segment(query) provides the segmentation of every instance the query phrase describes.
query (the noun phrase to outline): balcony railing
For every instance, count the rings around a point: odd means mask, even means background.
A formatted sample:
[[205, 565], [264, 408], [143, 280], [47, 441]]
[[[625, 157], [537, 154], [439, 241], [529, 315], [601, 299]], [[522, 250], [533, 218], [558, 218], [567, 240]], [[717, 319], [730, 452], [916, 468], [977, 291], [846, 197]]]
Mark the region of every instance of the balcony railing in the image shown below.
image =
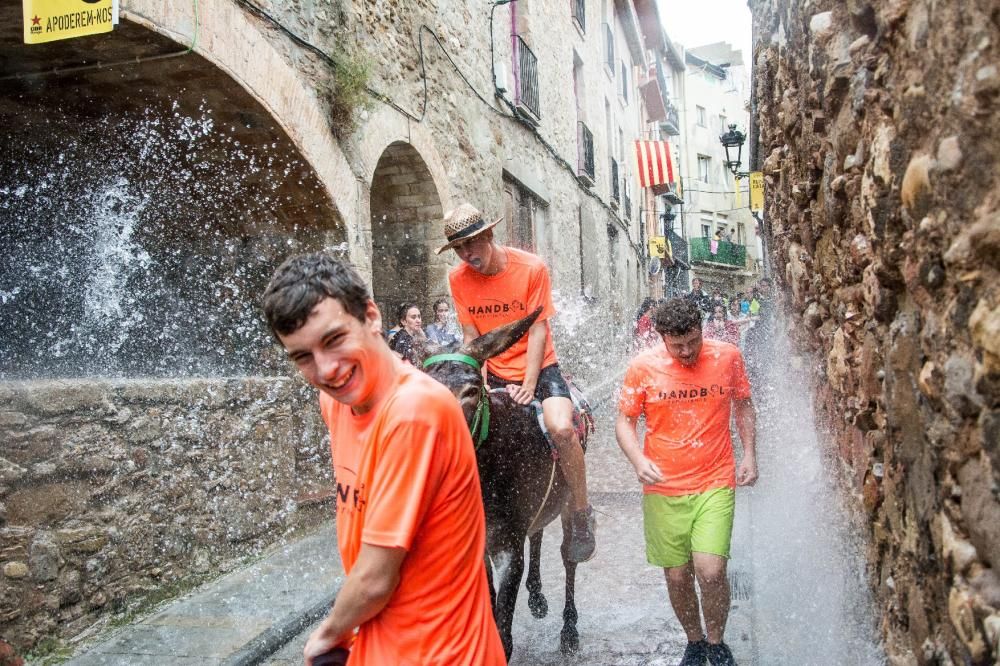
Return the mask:
[[605, 54], [605, 63], [611, 71], [612, 76], [614, 76], [615, 68], [615, 57], [614, 38], [612, 28], [607, 22], [603, 24], [604, 30]]
[[680, 131], [679, 112], [676, 106], [668, 102], [666, 109], [666, 119], [660, 123], [661, 129], [669, 135], [675, 136], [680, 135]]
[[537, 58], [521, 37], [517, 34], [515, 38], [517, 63], [518, 67], [516, 75], [516, 92], [515, 105], [526, 108], [536, 119], [540, 119], [540, 113]]
[[585, 13], [585, 0], [572, 0], [573, 6], [573, 17], [581, 30], [585, 32], [586, 28]]
[[610, 158], [610, 176], [611, 190], [610, 195], [612, 205], [617, 205], [620, 201], [620, 190], [619, 169], [617, 161], [613, 158]]
[[589, 186], [593, 186], [595, 179], [594, 143], [593, 134], [586, 125], [582, 121], [578, 121], [578, 160], [577, 175], [579, 179]]
[[744, 268], [746, 264], [746, 246], [723, 240], [715, 241], [706, 237], [689, 238], [690, 260], [694, 262], [702, 262], [727, 265], [737, 268]]

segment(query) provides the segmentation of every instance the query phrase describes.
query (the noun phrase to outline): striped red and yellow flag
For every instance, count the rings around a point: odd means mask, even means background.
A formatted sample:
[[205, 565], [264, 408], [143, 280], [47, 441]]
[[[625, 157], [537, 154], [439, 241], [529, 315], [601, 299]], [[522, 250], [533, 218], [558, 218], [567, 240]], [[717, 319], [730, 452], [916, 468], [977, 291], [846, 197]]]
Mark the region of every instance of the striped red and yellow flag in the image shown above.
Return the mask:
[[640, 187], [646, 188], [675, 182], [672, 160], [668, 141], [649, 141], [637, 140], [635, 144], [636, 150], [637, 172], [639, 176]]

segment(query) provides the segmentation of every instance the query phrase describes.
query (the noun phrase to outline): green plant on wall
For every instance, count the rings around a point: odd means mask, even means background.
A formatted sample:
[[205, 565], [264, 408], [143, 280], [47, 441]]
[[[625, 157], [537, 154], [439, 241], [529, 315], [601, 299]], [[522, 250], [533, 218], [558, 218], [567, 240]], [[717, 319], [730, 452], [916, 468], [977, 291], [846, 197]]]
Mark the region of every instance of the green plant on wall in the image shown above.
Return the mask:
[[370, 64], [368, 59], [339, 49], [332, 56], [332, 81], [329, 88], [323, 91], [330, 109], [330, 119], [334, 133], [338, 136], [343, 136], [353, 129], [357, 112], [362, 109], [369, 110], [374, 102], [369, 95], [367, 85], [370, 73]]

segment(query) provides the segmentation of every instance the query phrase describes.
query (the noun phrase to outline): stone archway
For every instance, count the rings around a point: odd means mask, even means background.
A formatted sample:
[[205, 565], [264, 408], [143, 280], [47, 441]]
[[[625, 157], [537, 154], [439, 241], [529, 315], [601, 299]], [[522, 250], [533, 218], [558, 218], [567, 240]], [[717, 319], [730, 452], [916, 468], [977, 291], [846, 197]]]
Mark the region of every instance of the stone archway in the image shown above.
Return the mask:
[[[0, 94], [0, 123], [7, 129], [0, 154], [0, 247], [8, 260], [0, 268], [0, 338], [11, 342], [0, 349], [0, 380], [79, 377], [161, 377], [283, 375], [289, 366], [274, 349], [259, 312], [259, 296], [275, 266], [289, 254], [317, 249], [348, 254], [354, 239], [340, 205], [356, 201], [356, 184], [336, 171], [336, 159], [320, 160], [321, 172], [299, 146], [319, 144], [312, 154], [329, 157], [321, 141], [307, 142], [310, 116], [281, 119], [242, 80], [200, 51], [179, 50], [174, 37], [148, 23], [123, 20], [112, 33], [58, 43], [40, 50], [20, 44], [15, 37], [19, 8], [0, 7], [0, 56], [7, 76]], [[213, 0], [204, 5], [202, 31], [211, 34], [212, 12], [225, 9]], [[202, 44], [234, 57], [220, 41], [203, 35]], [[331, 181], [348, 183], [341, 201], [331, 195]], [[285, 81], [294, 71], [275, 67], [275, 79]], [[99, 61], [118, 63], [110, 66], [87, 65]]]
[[440, 223], [443, 213], [438, 190], [427, 164], [414, 147], [407, 142], [397, 141], [386, 147], [378, 161], [371, 184], [372, 271], [374, 296], [381, 309], [388, 328], [395, 325], [395, 311], [401, 302], [415, 301], [428, 320], [431, 302], [436, 298], [447, 295], [447, 261], [433, 251], [442, 244]]

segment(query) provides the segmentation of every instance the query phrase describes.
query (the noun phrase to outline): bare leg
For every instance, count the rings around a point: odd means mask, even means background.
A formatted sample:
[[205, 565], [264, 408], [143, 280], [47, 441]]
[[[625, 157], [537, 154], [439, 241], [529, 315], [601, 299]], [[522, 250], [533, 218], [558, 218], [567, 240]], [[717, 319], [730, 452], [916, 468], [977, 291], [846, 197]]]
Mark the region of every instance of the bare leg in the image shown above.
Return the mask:
[[730, 608], [731, 601], [730, 590], [727, 574], [727, 559], [715, 554], [692, 552], [694, 566], [702, 596], [702, 606], [708, 643], [716, 644], [722, 642]]
[[584, 454], [580, 442], [572, 423], [573, 406], [570, 398], [550, 397], [542, 402], [544, 424], [559, 452], [561, 469], [569, 487], [572, 496], [571, 509], [577, 511], [586, 509], [589, 505]]
[[671, 605], [686, 634], [688, 641], [693, 643], [702, 640], [704, 635], [702, 629], [700, 608], [695, 586], [694, 568], [690, 562], [681, 566], [664, 569], [667, 587]]

